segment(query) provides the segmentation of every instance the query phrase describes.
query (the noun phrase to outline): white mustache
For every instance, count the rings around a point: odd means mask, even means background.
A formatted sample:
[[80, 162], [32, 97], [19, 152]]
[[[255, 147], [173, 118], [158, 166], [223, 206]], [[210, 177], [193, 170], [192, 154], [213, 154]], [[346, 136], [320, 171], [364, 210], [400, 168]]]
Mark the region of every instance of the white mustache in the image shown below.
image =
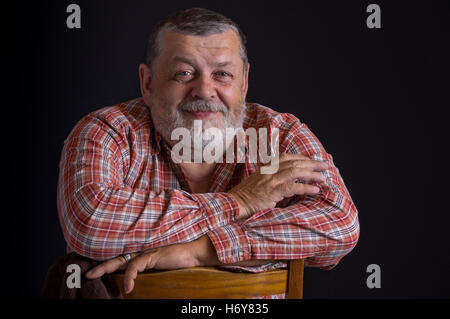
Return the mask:
[[225, 115], [229, 114], [228, 113], [228, 110], [226, 106], [220, 103], [216, 103], [208, 101], [201, 100], [197, 100], [195, 101], [185, 102], [181, 102], [177, 107], [178, 111], [197, 112], [221, 112]]

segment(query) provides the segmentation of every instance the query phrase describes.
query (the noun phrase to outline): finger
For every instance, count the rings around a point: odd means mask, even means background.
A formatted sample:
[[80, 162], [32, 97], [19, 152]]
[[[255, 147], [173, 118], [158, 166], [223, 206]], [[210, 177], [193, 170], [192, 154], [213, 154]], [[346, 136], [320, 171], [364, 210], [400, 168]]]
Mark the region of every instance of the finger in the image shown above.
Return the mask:
[[134, 281], [136, 278], [139, 272], [145, 271], [147, 262], [146, 261], [145, 255], [141, 255], [130, 262], [125, 272], [124, 277], [124, 285], [125, 293], [128, 294], [134, 289]]
[[103, 268], [105, 266], [102, 264], [99, 265], [90, 270], [86, 273], [86, 277], [89, 279], [95, 279], [101, 277], [105, 272]]
[[125, 272], [124, 279], [124, 285], [125, 293], [128, 294], [133, 290], [134, 286], [134, 280], [137, 276], [138, 270], [137, 271], [137, 266], [133, 263], [131, 264], [129, 264]]
[[315, 160], [290, 160], [284, 162], [280, 164], [279, 168], [279, 172], [281, 170], [293, 168], [302, 168], [309, 169], [315, 171], [319, 171], [317, 172], [323, 171], [329, 168], [328, 162], [324, 162]]
[[285, 161], [296, 160], [309, 160], [310, 158], [301, 154], [287, 153], [281, 153], [279, 157], [279, 161], [280, 163]]
[[298, 183], [294, 183], [293, 189], [293, 193], [296, 195], [316, 195], [320, 192], [320, 188], [318, 186], [306, 184]]
[[[120, 256], [119, 256], [120, 258], [121, 256], [124, 261], [124, 263], [122, 263], [122, 264], [119, 268], [119, 270], [126, 270], [126, 269], [128, 265], [128, 263], [123, 255], [122, 255]], [[141, 254], [142, 253], [136, 252], [138, 253], [129, 253], [131, 257], [131, 260], [135, 259], [135, 258]]]
[[117, 270], [126, 263], [122, 256], [120, 256], [107, 261], [106, 261], [99, 265], [93, 268], [93, 269], [86, 273], [86, 277], [89, 279], [94, 279], [99, 278], [105, 274], [109, 274], [114, 272]]
[[121, 265], [118, 269], [118, 270], [122, 270], [122, 271], [126, 270], [128, 263], [125, 262], [125, 263]]
[[280, 183], [284, 183], [297, 180], [299, 179], [303, 180], [307, 182], [315, 182], [322, 183], [326, 181], [326, 177], [322, 173], [313, 171], [309, 169], [301, 168], [293, 167], [295, 168], [290, 168], [279, 171], [274, 177], [275, 183], [279, 184]]
[[282, 193], [284, 198], [293, 197], [291, 196], [298, 195], [315, 195], [319, 193], [320, 192], [320, 188], [316, 186], [307, 184], [297, 183], [284, 183], [277, 186], [277, 191], [278, 191]]

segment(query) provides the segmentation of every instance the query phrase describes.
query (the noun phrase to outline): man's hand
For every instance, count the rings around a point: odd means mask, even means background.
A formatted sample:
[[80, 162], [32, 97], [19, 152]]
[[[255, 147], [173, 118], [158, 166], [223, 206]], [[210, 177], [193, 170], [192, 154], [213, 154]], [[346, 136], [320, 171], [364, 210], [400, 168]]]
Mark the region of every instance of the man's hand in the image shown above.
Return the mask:
[[188, 243], [172, 245], [148, 250], [141, 253], [136, 253], [132, 254], [132, 260], [127, 264], [122, 255], [106, 261], [90, 270], [85, 276], [89, 279], [95, 279], [107, 274], [112, 273], [120, 269], [126, 269], [124, 277], [124, 287], [127, 294], [133, 290], [134, 286], [134, 280], [140, 272], [150, 269], [164, 269], [168, 270], [200, 266], [205, 266], [220, 265], [217, 255], [207, 235]]
[[[124, 285], [125, 293], [130, 293], [134, 287], [134, 281], [139, 273], [149, 269], [164, 269], [168, 270], [201, 266], [213, 266], [224, 265], [219, 260], [216, 252], [208, 236], [205, 235], [191, 242], [182, 244], [176, 244], [159, 248], [148, 250], [141, 253], [133, 253], [131, 261], [127, 264], [124, 258], [121, 256], [108, 260], [95, 267], [86, 273], [87, 279], [94, 279], [99, 278], [105, 274], [113, 273], [118, 270], [126, 270], [124, 276]], [[274, 262], [274, 260], [249, 260], [228, 265], [243, 266], [256, 266]]]
[[325, 182], [326, 178], [321, 172], [328, 168], [328, 164], [324, 162], [309, 159], [309, 158], [299, 154], [290, 154], [284, 153], [280, 155], [279, 164], [279, 168], [276, 174], [261, 174], [259, 171], [253, 174], [229, 191], [239, 204], [239, 214], [238, 219], [245, 219], [251, 216], [257, 212], [264, 209], [274, 208], [278, 202], [286, 198], [296, 195], [316, 195], [320, 190], [317, 186], [295, 182], [301, 180], [310, 183], [314, 182], [321, 183]]

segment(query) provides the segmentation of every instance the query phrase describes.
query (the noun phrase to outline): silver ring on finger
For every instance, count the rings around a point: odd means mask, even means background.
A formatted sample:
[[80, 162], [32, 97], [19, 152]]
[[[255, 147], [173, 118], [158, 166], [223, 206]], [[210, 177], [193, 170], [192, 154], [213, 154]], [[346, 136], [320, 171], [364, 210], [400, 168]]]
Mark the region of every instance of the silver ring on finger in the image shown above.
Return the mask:
[[127, 264], [130, 262], [131, 258], [131, 254], [123, 254], [122, 256], [125, 260]]

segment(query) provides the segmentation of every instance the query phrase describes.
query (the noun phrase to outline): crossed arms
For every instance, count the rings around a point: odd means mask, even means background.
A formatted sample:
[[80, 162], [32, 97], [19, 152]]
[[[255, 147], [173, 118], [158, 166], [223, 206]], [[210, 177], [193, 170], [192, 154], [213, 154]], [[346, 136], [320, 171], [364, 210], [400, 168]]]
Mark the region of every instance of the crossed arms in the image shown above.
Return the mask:
[[[227, 265], [254, 266], [273, 261], [305, 258], [305, 265], [326, 268], [331, 268], [356, 245], [359, 235], [357, 211], [330, 154], [326, 153], [322, 145], [309, 129], [292, 116], [285, 115], [290, 122], [289, 130], [284, 134], [280, 134], [280, 153], [291, 153], [280, 158], [280, 169], [276, 174], [263, 176], [258, 173], [256, 168], [239, 184], [227, 192], [192, 194], [170, 187], [174, 182], [164, 163], [158, 161], [158, 154], [152, 162], [140, 161], [137, 145], [148, 143], [136, 129], [113, 123], [100, 114], [91, 114], [78, 123], [66, 141], [61, 158], [58, 194], [58, 211], [65, 238], [70, 249], [84, 256], [98, 260], [111, 260], [107, 267], [123, 268], [123, 260], [117, 256], [132, 252], [136, 260], [133, 273], [143, 268], [176, 268], [199, 265]], [[153, 183], [157, 180], [161, 184], [156, 187], [139, 187], [143, 182]], [[311, 184], [292, 183], [297, 179], [302, 179]], [[144, 182], [140, 177], [149, 173]], [[109, 270], [104, 267], [97, 274]], [[320, 189], [315, 190], [313, 184]]]

